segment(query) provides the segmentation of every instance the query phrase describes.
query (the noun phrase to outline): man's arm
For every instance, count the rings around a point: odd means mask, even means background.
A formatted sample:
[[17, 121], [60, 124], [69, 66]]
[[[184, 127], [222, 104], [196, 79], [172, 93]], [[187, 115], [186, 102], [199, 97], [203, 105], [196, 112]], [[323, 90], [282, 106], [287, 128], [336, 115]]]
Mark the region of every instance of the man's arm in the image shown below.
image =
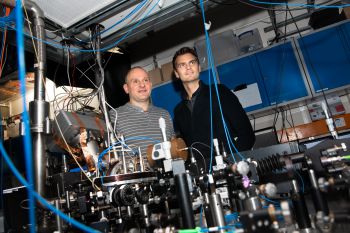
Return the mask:
[[[223, 111], [227, 125], [232, 129], [230, 130], [236, 132], [237, 139], [235, 144], [238, 150], [241, 151], [248, 150], [252, 148], [255, 142], [255, 135], [253, 130], [249, 119], [247, 115], [235, 94], [229, 90], [226, 86], [220, 85], [220, 97]], [[234, 139], [231, 134], [231, 139], [234, 140]]]

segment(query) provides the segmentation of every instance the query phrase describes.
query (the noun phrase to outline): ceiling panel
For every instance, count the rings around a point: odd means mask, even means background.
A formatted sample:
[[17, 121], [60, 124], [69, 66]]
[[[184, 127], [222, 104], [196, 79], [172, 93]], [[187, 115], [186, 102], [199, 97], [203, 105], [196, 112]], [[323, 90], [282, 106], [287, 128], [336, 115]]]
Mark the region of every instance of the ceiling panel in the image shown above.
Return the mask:
[[110, 0], [34, 0], [43, 11], [45, 15], [45, 17], [58, 24], [65, 28], [67, 28], [81, 20], [87, 17], [92, 15], [96, 12], [102, 9], [110, 4], [114, 2], [120, 2], [122, 1]]

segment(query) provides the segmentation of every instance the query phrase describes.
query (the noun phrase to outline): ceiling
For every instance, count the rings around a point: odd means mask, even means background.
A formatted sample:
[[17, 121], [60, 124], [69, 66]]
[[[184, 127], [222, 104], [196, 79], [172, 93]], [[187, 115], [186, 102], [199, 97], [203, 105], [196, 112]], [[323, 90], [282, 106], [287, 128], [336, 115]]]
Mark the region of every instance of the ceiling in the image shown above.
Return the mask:
[[[132, 38], [144, 36], [146, 31], [154, 30], [171, 25], [184, 18], [190, 17], [192, 13], [198, 9], [198, 1], [186, 0], [100, 0], [83, 0], [83, 4], [81, 0], [58, 0], [54, 1], [40, 0], [34, 0], [43, 11], [45, 15], [47, 28], [49, 28], [55, 33], [60, 36], [68, 37], [72, 36], [82, 40], [87, 39], [89, 35], [89, 27], [95, 24], [101, 24], [106, 29], [101, 35], [105, 45], [111, 44], [119, 37], [123, 35], [132, 28], [136, 29], [129, 33], [125, 41], [130, 41]], [[211, 1], [204, 0], [204, 5], [207, 7], [214, 5]], [[116, 25], [115, 24], [133, 12], [136, 12], [127, 19]]]
[[[101, 48], [112, 48], [116, 46], [121, 47], [131, 53], [132, 60], [134, 61], [143, 57], [148, 57], [159, 51], [192, 39], [204, 33], [201, 27], [201, 14], [199, 0], [94, 0], [57, 0], [53, 1], [41, 0], [34, 0], [43, 11], [46, 18], [45, 23], [47, 31], [48, 40], [58, 45], [56, 46], [47, 46], [47, 54], [48, 58], [61, 63], [63, 59], [61, 58], [64, 53], [60, 44], [63, 37], [66, 41], [71, 40], [73, 46], [82, 41], [89, 42], [89, 27], [98, 24], [103, 25], [105, 29], [101, 35], [102, 44]], [[246, 17], [251, 14], [260, 10], [236, 1], [218, 0], [214, 1], [208, 0], [202, 0], [207, 14], [216, 20], [213, 27], [219, 27], [223, 24], [228, 24]], [[133, 12], [137, 12], [131, 16], [118, 24], [117, 23]], [[117, 43], [122, 37], [123, 40]]]
[[[45, 18], [45, 25], [47, 36], [46, 40], [58, 46], [47, 45], [46, 50], [48, 58], [52, 61], [63, 64], [65, 53], [60, 44], [63, 38], [67, 39], [71, 38], [88, 41], [89, 37], [89, 27], [97, 23], [103, 25], [105, 29], [110, 29], [101, 35], [102, 43], [102, 47], [111, 46], [120, 38], [132, 28], [134, 28], [123, 41], [117, 45], [123, 48], [129, 55], [133, 61], [141, 59], [145, 57], [151, 57], [156, 53], [166, 49], [197, 37], [203, 34], [201, 14], [199, 0], [97, 0], [57, 0], [53, 1], [41, 0], [34, 0], [43, 11]], [[220, 27], [238, 20], [256, 12], [257, 8], [247, 6], [238, 2], [234, 1], [237, 4], [229, 6], [216, 4], [215, 1], [203, 0], [207, 16], [211, 19], [216, 19], [212, 27], [214, 29]], [[17, 96], [19, 92], [18, 85], [18, 81], [12, 81], [5, 85], [1, 85], [0, 102], [6, 101]], [[135, 15], [115, 26], [114, 24], [124, 18], [131, 12], [140, 9]], [[31, 39], [27, 38], [25, 46], [27, 50], [33, 52]], [[14, 35], [10, 41], [15, 42]], [[85, 59], [81, 56], [80, 62]], [[143, 19], [141, 23], [139, 19]]]

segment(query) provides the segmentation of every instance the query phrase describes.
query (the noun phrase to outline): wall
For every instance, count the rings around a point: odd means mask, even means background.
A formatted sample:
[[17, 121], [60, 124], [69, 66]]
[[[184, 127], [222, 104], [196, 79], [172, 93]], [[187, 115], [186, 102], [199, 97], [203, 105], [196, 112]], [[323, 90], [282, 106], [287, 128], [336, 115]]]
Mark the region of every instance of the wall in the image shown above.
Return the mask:
[[[209, 32], [212, 34], [216, 34], [228, 30], [233, 30], [236, 35], [238, 35], [246, 31], [256, 28], [259, 30], [264, 47], [268, 46], [270, 42], [275, 36], [274, 30], [266, 33], [265, 34], [264, 28], [271, 25], [271, 20], [266, 10], [252, 15], [248, 17], [232, 23], [223, 27], [218, 28]], [[156, 66], [160, 67], [164, 64], [171, 62], [173, 55], [178, 48], [185, 46], [193, 46], [195, 41], [203, 39], [203, 35], [194, 38], [185, 42], [180, 43], [165, 50], [157, 53], [150, 57], [133, 62], [132, 66], [141, 66], [148, 70], [153, 70]], [[291, 109], [287, 111], [287, 115], [285, 121], [286, 127], [290, 127], [289, 122], [291, 124], [298, 125], [311, 122], [310, 115], [305, 101], [289, 106]], [[261, 129], [273, 126], [275, 114], [270, 110], [265, 112], [251, 115], [251, 122], [253, 126], [255, 123], [255, 129]], [[307, 8], [299, 10], [293, 10], [290, 12], [282, 11], [276, 12], [276, 22], [283, 22], [287, 19], [291, 19], [291, 14], [295, 17], [307, 13]], [[341, 95], [341, 99], [347, 113], [350, 113], [349, 94], [340, 92], [337, 94]], [[297, 31], [297, 27], [293, 22], [285, 27], [278, 28], [281, 34]], [[306, 28], [308, 25], [309, 18], [307, 18], [296, 22], [298, 29]], [[283, 129], [283, 123], [280, 115], [275, 124], [277, 130]], [[210, 18], [211, 23], [215, 26], [215, 18]], [[302, 35], [312, 31], [312, 29], [301, 32]], [[304, 3], [304, 1], [292, 1], [292, 3]], [[299, 36], [297, 33], [291, 36]], [[322, 2], [317, 2], [318, 4], [322, 4]], [[197, 30], [203, 30], [202, 28]]]

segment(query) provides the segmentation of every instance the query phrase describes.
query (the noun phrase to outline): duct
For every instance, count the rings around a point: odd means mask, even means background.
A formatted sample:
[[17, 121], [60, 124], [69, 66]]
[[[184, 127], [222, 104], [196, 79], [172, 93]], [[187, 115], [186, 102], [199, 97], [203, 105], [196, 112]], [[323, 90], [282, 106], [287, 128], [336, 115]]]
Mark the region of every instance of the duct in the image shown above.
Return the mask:
[[[34, 64], [35, 72], [34, 101], [30, 102], [30, 115], [31, 129], [33, 140], [33, 149], [35, 172], [35, 189], [40, 195], [45, 196], [46, 167], [46, 155], [45, 157], [46, 136], [48, 127], [49, 103], [45, 101], [45, 85], [46, 47], [44, 43], [42, 42], [45, 38], [44, 19], [44, 15], [41, 9], [37, 5], [37, 4], [31, 1], [24, 1], [24, 6], [30, 13], [32, 20], [34, 35], [38, 39], [36, 43], [37, 59], [36, 64]], [[15, 0], [6, 0], [1, 2], [6, 6], [13, 7], [16, 5]]]
[[36, 41], [37, 60], [35, 65], [34, 63], [35, 72], [34, 101], [30, 102], [31, 124], [31, 128], [33, 139], [33, 148], [35, 172], [35, 188], [38, 193], [43, 196], [45, 195], [46, 169], [46, 134], [49, 132], [46, 132], [49, 113], [49, 103], [45, 101], [45, 90], [46, 56], [46, 45], [42, 42], [45, 38], [44, 19], [44, 15], [41, 9], [34, 3], [30, 1], [26, 1], [25, 6], [32, 14], [33, 22], [34, 36], [40, 39]]

